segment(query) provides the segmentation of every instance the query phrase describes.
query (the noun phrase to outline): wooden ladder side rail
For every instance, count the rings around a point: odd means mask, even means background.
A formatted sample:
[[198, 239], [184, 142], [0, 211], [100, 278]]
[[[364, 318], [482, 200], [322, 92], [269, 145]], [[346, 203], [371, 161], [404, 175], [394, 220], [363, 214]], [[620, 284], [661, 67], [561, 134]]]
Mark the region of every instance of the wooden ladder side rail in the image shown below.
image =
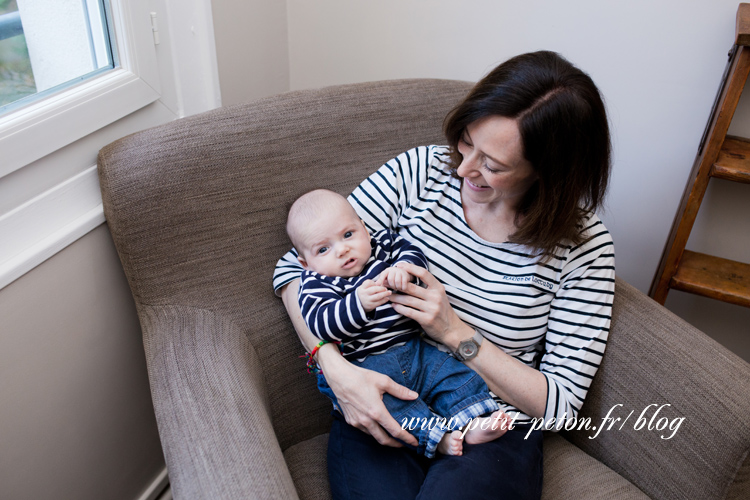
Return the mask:
[[750, 3], [740, 3], [738, 9], [736, 20], [735, 45], [744, 46], [750, 46]]
[[735, 38], [735, 44], [730, 53], [730, 61], [712, 112], [710, 121], [689, 178], [656, 274], [652, 283], [649, 295], [663, 306], [670, 288], [670, 283], [677, 270], [709, 181], [711, 170], [718, 157], [750, 70], [750, 4], [742, 3], [738, 9]]

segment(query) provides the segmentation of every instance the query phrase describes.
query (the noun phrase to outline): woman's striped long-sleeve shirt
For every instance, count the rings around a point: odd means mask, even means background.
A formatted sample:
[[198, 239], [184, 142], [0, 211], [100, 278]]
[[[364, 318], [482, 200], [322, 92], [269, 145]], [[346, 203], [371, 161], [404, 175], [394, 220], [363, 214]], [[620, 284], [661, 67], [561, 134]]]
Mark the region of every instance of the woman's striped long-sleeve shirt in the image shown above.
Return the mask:
[[[350, 202], [372, 232], [386, 228], [396, 232], [422, 249], [429, 263], [429, 271], [443, 284], [452, 307], [461, 319], [479, 330], [485, 338], [526, 365], [540, 370], [547, 380], [547, 400], [544, 419], [576, 417], [604, 354], [609, 329], [614, 291], [614, 248], [610, 234], [595, 214], [588, 214], [582, 230], [585, 242], [577, 247], [561, 242], [555, 255], [542, 264], [528, 247], [516, 244], [487, 242], [472, 231], [465, 219], [460, 196], [461, 179], [451, 176], [447, 161], [447, 148], [443, 146], [424, 146], [405, 152], [384, 165], [359, 185], [349, 197]], [[274, 276], [274, 286], [276, 290], [299, 276], [302, 270], [292, 250], [279, 261]], [[519, 412], [517, 422], [529, 421], [530, 417], [495, 396], [502, 410], [509, 413]]]

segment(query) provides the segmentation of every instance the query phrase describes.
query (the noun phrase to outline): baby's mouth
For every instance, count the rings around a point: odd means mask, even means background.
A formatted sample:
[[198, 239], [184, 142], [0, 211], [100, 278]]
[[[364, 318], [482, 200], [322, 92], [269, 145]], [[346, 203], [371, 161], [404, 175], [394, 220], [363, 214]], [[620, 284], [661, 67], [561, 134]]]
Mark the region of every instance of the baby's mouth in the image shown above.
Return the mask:
[[354, 258], [349, 258], [344, 264], [342, 267], [345, 268], [351, 267], [355, 262], [357, 260]]

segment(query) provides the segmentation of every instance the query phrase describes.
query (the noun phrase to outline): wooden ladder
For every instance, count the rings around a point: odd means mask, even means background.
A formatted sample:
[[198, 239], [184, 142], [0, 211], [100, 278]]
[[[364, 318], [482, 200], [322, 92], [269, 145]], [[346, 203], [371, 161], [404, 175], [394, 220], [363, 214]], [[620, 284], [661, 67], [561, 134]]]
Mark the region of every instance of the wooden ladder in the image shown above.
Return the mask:
[[690, 251], [685, 248], [710, 178], [714, 177], [737, 182], [750, 183], [750, 140], [726, 135], [750, 71], [750, 3], [740, 3], [737, 14], [735, 43], [729, 54], [729, 60], [679, 208], [649, 293], [657, 302], [664, 304], [670, 288], [693, 293], [744, 306], [750, 307], [750, 265], [721, 258]]

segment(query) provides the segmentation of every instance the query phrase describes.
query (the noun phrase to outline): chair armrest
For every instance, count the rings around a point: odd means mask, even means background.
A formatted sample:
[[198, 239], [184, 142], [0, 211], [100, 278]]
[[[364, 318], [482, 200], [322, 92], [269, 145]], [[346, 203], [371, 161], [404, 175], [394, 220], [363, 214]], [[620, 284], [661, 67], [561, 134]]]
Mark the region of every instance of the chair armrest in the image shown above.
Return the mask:
[[214, 312], [182, 306], [142, 306], [138, 312], [141, 319], [152, 396], [174, 498], [208, 498], [215, 499], [244, 498], [297, 498], [297, 494], [269, 417], [269, 405], [259, 361], [256, 353], [246, 336], [236, 325]]
[[[596, 438], [590, 439], [597, 431], [577, 431], [564, 434], [569, 440], [632, 482], [652, 498], [724, 498], [727, 493], [750, 449], [750, 365], [627, 283], [617, 279], [609, 341], [603, 360], [579, 417], [590, 417], [597, 430], [608, 413], [614, 407], [611, 417], [621, 417], [610, 430], [602, 429]], [[660, 411], [653, 424], [663, 417], [676, 424], [677, 417], [685, 419], [671, 439], [661, 439], [673, 433], [670, 429], [648, 431], [648, 422], [639, 431], [635, 429], [639, 415], [651, 404], [655, 404], [644, 415], [649, 422], [656, 409], [663, 404], [671, 404]]]

